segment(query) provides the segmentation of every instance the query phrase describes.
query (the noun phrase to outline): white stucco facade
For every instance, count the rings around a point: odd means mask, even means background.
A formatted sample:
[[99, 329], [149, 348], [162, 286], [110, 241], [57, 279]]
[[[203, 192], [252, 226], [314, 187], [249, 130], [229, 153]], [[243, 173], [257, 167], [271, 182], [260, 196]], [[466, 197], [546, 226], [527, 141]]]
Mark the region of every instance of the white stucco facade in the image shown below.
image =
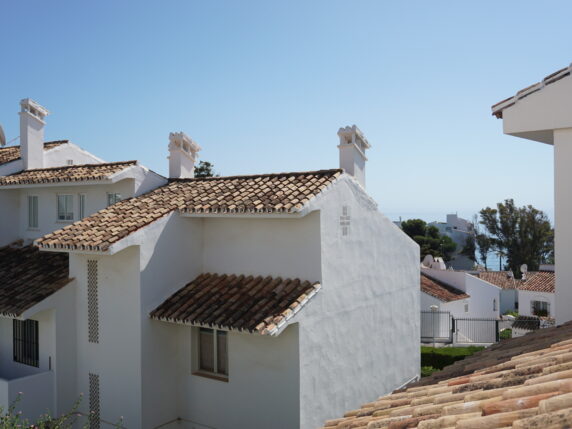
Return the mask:
[[[40, 321], [40, 368], [21, 368], [12, 361], [10, 353], [0, 353], [0, 405], [7, 403], [15, 387], [9, 384], [14, 376], [22, 384], [29, 376], [38, 377], [38, 393], [50, 388], [53, 394], [44, 398], [53, 414], [65, 413], [83, 392], [80, 412], [88, 413], [96, 400], [101, 421], [113, 423], [121, 419], [124, 428], [180, 427], [189, 428], [258, 428], [311, 429], [374, 396], [389, 392], [418, 377], [420, 368], [419, 343], [419, 247], [377, 209], [376, 203], [365, 193], [365, 155], [356, 177], [344, 173], [295, 214], [266, 213], [203, 215], [172, 212], [120, 239], [104, 252], [69, 250], [69, 276], [74, 280], [21, 316]], [[223, 380], [196, 374], [197, 327], [150, 319], [150, 312], [201, 273], [231, 274], [296, 278], [321, 284], [319, 291], [274, 336], [228, 330], [228, 378]], [[75, 208], [80, 194], [86, 196], [85, 217], [107, 206], [107, 193], [118, 193], [124, 198], [135, 197], [165, 184], [167, 180], [138, 165], [99, 182], [0, 187], [0, 213], [13, 224], [0, 230], [0, 246], [20, 238], [27, 242], [67, 225], [56, 221], [57, 194], [73, 195]], [[11, 351], [11, 318], [0, 319], [0, 345], [3, 351]], [[29, 195], [38, 196], [39, 227], [27, 228]], [[367, 140], [359, 133], [359, 139], [352, 137], [343, 151], [367, 150]], [[359, 131], [355, 127], [343, 129], [351, 136]], [[37, 408], [23, 409], [32, 419]], [[62, 152], [62, 164], [69, 154]]]
[[532, 307], [533, 302], [539, 302], [546, 303], [548, 311], [547, 317], [554, 317], [554, 313], [556, 308], [555, 295], [554, 293], [534, 291], [518, 290], [519, 300], [519, 315], [526, 316], [534, 316], [533, 312]]

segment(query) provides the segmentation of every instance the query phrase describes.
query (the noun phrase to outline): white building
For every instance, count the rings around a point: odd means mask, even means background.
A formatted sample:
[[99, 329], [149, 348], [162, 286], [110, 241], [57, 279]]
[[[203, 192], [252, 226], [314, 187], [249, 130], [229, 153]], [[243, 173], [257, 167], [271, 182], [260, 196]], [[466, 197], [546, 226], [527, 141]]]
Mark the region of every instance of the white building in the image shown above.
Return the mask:
[[[1, 249], [14, 257], [0, 258], [0, 264], [21, 260], [17, 253], [27, 254], [35, 274], [32, 292], [0, 301], [2, 354], [0, 377], [0, 405], [6, 405], [19, 390], [25, 393], [21, 406], [30, 418], [49, 407], [55, 414], [67, 411], [81, 392], [87, 392], [80, 411], [93, 414], [92, 428], [122, 418], [127, 428], [181, 427], [190, 428], [314, 428], [326, 417], [355, 406], [381, 389], [388, 392], [419, 375], [419, 247], [378, 211], [376, 203], [365, 192], [365, 152], [370, 146], [356, 126], [339, 129], [341, 169], [307, 172], [193, 179], [193, 165], [200, 147], [183, 133], [170, 134], [170, 182], [133, 162], [77, 166], [60, 159], [61, 168], [24, 170], [0, 179], [0, 196], [12, 205], [1, 206], [8, 226], [0, 232], [1, 243], [34, 239], [41, 252], [20, 244]], [[30, 290], [24, 275], [15, 270], [9, 282], [10, 289]], [[46, 273], [46, 257], [57, 258], [59, 270]], [[0, 273], [12, 273], [9, 266], [0, 266]], [[21, 147], [24, 168], [27, 155]], [[36, 148], [47, 146], [39, 139]]]
[[572, 88], [572, 65], [549, 75], [541, 81], [518, 92], [514, 95], [492, 106], [492, 113], [503, 120], [503, 133], [547, 144], [554, 145], [555, 192], [555, 253], [556, 267], [555, 312], [556, 322], [560, 324], [572, 319], [572, 238], [572, 226], [569, 221], [572, 216], [572, 199], [570, 193], [572, 152]]
[[447, 214], [446, 218], [446, 222], [432, 222], [427, 225], [436, 227], [439, 231], [441, 235], [447, 235], [456, 243], [457, 247], [448, 264], [455, 270], [472, 270], [475, 263], [466, 256], [461, 254], [461, 252], [465, 245], [468, 238], [470, 237], [474, 237], [475, 233], [473, 224], [469, 221], [460, 217], [456, 214]]

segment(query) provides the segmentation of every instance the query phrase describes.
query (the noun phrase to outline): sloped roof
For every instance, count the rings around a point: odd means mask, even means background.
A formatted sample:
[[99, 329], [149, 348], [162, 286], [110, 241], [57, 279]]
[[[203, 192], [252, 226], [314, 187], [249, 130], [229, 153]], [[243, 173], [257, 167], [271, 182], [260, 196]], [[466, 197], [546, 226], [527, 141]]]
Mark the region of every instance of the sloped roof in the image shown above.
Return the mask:
[[555, 293], [555, 273], [551, 271], [541, 271], [539, 272], [532, 272], [527, 274], [526, 280], [520, 282], [518, 288], [520, 290], [542, 292]]
[[569, 66], [561, 69], [547, 76], [541, 81], [525, 88], [519, 91], [513, 96], [499, 102], [492, 106], [492, 114], [498, 118], [503, 118], [503, 110], [516, 104], [520, 100], [532, 94], [541, 90], [545, 87], [558, 81], [566, 77], [570, 76], [572, 69], [572, 64]]
[[276, 333], [282, 324], [299, 311], [302, 307], [320, 288], [320, 284], [296, 279], [287, 279], [257, 276], [206, 274], [202, 274], [175, 293], [149, 314], [154, 319], [200, 326], [255, 332], [265, 335]]
[[511, 276], [511, 272], [507, 271], [484, 271], [473, 275], [498, 287], [502, 289], [516, 289], [520, 281], [515, 279], [514, 276]]
[[511, 276], [509, 271], [484, 271], [473, 275], [486, 281], [503, 289], [514, 289], [544, 292], [554, 292], [555, 288], [555, 273], [551, 271], [534, 271], [528, 272], [525, 280], [515, 278]]
[[193, 214], [280, 213], [290, 214], [298, 212], [312, 199], [324, 190], [342, 174], [342, 169], [306, 172], [270, 174], [253, 176], [244, 176], [188, 179], [172, 181], [168, 184], [143, 195], [121, 201], [86, 218], [36, 240], [36, 244], [42, 248], [105, 251], [114, 243], [143, 227], [176, 210]]
[[477, 429], [494, 428], [572, 428], [572, 321], [559, 327], [538, 330], [519, 338], [503, 341], [452, 365], [406, 388], [376, 399], [358, 409], [347, 412], [343, 418], [326, 421], [324, 427], [329, 429], [418, 428], [430, 429], [435, 428]]
[[0, 314], [9, 317], [18, 317], [25, 311], [43, 300], [70, 282], [68, 263], [68, 255], [64, 253], [46, 252], [41, 252], [33, 246], [7, 246], [0, 248]]
[[438, 280], [432, 278], [423, 273], [421, 273], [420, 279], [421, 291], [430, 295], [438, 299], [443, 302], [449, 302], [465, 298], [469, 298], [469, 295], [462, 291], [446, 284]]
[[102, 180], [107, 179], [112, 175], [121, 171], [129, 167], [137, 164], [137, 161], [125, 161], [121, 162], [77, 165], [26, 170], [7, 176], [0, 176], [0, 186], [32, 184], [40, 184], [63, 183]]
[[[3, 164], [15, 161], [21, 158], [20, 145], [16, 146], [12, 146], [0, 147], [0, 165]], [[44, 142], [44, 150], [49, 150], [62, 144], [65, 144], [69, 142], [68, 140], [60, 140], [56, 141]]]

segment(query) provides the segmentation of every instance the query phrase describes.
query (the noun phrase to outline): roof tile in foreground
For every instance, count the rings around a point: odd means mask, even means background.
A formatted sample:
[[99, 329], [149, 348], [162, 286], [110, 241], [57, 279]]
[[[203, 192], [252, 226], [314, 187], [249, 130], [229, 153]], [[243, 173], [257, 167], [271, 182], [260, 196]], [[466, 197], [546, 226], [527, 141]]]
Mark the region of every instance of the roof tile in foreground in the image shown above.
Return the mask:
[[462, 291], [430, 277], [421, 272], [420, 280], [421, 286], [421, 291], [425, 293], [438, 299], [443, 302], [449, 302], [465, 298], [469, 298], [469, 295]]
[[324, 427], [329, 429], [418, 428], [423, 429], [446, 428], [470, 429], [507, 428], [572, 428], [572, 322], [555, 328], [541, 329], [521, 337], [501, 342], [456, 363], [409, 387], [379, 398], [355, 410], [347, 412], [343, 418], [327, 421]]
[[217, 328], [254, 332], [264, 335], [275, 335], [289, 318], [295, 315], [320, 288], [320, 284], [296, 279], [287, 279], [257, 276], [202, 274], [170, 297], [150, 314], [151, 318], [164, 321]]
[[64, 253], [41, 252], [33, 246], [18, 247], [14, 246], [0, 247], [0, 298], [0, 314], [7, 317], [18, 317], [25, 311], [46, 298], [70, 282], [68, 263], [68, 255]]
[[98, 164], [89, 164], [68, 166], [26, 170], [7, 176], [0, 176], [0, 186], [34, 184], [41, 184], [62, 183], [101, 180], [107, 179], [112, 175], [132, 166], [137, 164], [137, 161], [126, 161], [122, 162], [118, 162]]
[[[4, 147], [0, 147], [0, 165], [18, 160], [21, 158], [20, 146], [8, 146]], [[68, 140], [60, 140], [58, 141], [44, 142], [44, 150], [49, 150], [62, 144], [68, 143]]]
[[36, 240], [36, 244], [41, 248], [98, 251], [106, 251], [114, 243], [145, 226], [176, 210], [194, 214], [277, 213], [297, 213], [308, 202], [329, 186], [337, 178], [343, 173], [341, 169], [308, 172], [271, 174], [254, 176], [223, 177], [177, 180], [143, 195], [121, 201], [86, 218]]

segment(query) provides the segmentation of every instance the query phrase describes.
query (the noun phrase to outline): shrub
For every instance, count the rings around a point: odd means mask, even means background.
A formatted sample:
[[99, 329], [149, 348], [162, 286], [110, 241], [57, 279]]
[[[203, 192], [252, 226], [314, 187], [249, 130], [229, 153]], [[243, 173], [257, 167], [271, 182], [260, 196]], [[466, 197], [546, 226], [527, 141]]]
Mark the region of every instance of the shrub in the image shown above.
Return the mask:
[[435, 372], [439, 370], [435, 368], [430, 366], [422, 366], [421, 369], [421, 377], [426, 377], [431, 375]]
[[454, 363], [455, 362], [473, 354], [478, 351], [484, 349], [484, 347], [471, 346], [467, 347], [451, 347], [435, 348], [423, 346], [421, 349], [421, 367], [425, 366], [432, 367], [436, 369], [441, 369]]
[[512, 338], [512, 329], [508, 328], [503, 330], [500, 332], [500, 338], [501, 340], [505, 339], [509, 339]]

